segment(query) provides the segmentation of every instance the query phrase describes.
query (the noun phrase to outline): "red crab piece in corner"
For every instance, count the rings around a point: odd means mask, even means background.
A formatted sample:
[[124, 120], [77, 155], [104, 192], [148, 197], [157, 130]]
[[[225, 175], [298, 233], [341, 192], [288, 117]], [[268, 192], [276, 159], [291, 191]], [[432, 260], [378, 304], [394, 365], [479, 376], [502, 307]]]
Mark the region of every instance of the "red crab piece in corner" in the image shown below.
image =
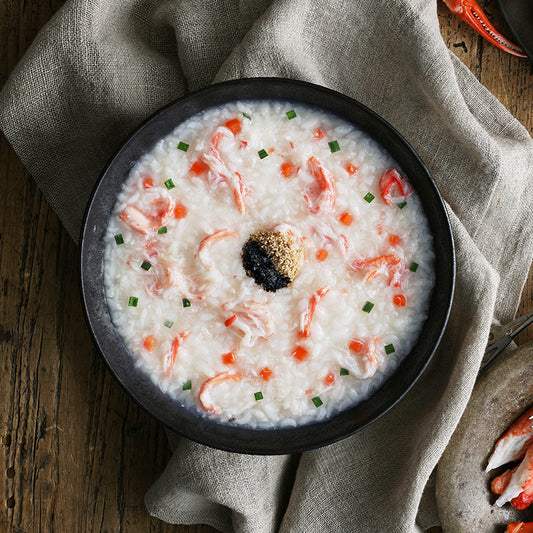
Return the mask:
[[521, 48], [504, 37], [491, 23], [483, 11], [475, 0], [443, 0], [452, 13], [456, 14], [459, 18], [468, 24], [478, 32], [483, 37], [492, 44], [501, 49], [513, 55], [524, 58], [527, 57], [523, 52]]

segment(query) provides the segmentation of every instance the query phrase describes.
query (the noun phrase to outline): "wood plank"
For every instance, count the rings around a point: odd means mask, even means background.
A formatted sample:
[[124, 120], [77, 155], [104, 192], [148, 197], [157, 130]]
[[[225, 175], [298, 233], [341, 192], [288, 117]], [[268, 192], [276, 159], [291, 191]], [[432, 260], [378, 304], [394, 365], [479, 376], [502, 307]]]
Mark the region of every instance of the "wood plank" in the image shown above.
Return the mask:
[[[0, 142], [0, 272], [1, 297], [0, 301], [0, 421], [1, 479], [0, 531], [139, 531], [211, 533], [215, 529], [204, 526], [172, 526], [149, 517], [143, 503], [145, 492], [165, 466], [170, 454], [162, 426], [135, 404], [112, 378], [93, 346], [82, 315], [76, 270], [78, 250], [2, 135]], [[49, 2], [2, 0], [0, 4], [0, 81], [2, 85], [28, 47], [38, 31], [61, 5], [62, 1]]]

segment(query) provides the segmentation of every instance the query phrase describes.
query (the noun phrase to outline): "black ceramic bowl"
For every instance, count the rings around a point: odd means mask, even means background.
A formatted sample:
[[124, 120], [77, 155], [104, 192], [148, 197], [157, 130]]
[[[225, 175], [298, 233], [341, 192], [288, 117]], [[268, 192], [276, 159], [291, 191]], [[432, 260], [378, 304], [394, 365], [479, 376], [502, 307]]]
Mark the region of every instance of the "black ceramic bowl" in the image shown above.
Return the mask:
[[524, 51], [531, 61], [533, 61], [533, 3], [529, 0], [498, 0], [498, 4], [506, 22], [512, 33], [515, 41]]
[[[105, 168], [96, 186], [86, 211], [81, 237], [81, 285], [82, 297], [89, 328], [99, 349], [116, 379], [134, 399], [154, 416], [175, 431], [191, 439], [210, 446], [236, 452], [263, 454], [278, 454], [302, 451], [337, 441], [365, 427], [397, 403], [415, 382], [427, 365], [441, 338], [448, 316], [453, 293], [455, 268], [453, 242], [445, 207], [435, 184], [424, 165], [410, 146], [392, 127], [377, 115], [356, 101], [328, 89], [307, 83], [275, 78], [257, 78], [233, 81], [211, 86], [168, 105], [150, 117], [127, 139]], [[393, 375], [367, 400], [326, 420], [298, 427], [265, 430], [221, 423], [184, 406], [161, 391], [142, 370], [138, 369], [113, 323], [106, 302], [103, 271], [104, 237], [116, 197], [136, 161], [160, 139], [175, 129], [177, 125], [205, 109], [241, 99], [252, 100], [279, 99], [305, 104], [339, 116], [361, 128], [385, 146], [412, 182], [421, 200], [434, 237], [436, 257], [436, 283], [431, 296], [429, 316], [415, 346]]]

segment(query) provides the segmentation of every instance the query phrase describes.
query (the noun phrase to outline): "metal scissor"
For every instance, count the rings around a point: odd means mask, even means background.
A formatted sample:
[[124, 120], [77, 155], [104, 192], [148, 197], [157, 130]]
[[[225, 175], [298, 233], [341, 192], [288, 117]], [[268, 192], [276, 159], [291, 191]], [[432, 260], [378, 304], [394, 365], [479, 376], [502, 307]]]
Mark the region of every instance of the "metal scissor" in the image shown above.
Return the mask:
[[490, 332], [488, 342], [482, 362], [481, 367], [481, 371], [484, 371], [490, 364], [512, 341], [515, 337], [531, 324], [533, 323], [533, 311], [531, 311], [520, 317], [519, 317], [507, 324], [503, 325], [494, 325], [490, 328]]

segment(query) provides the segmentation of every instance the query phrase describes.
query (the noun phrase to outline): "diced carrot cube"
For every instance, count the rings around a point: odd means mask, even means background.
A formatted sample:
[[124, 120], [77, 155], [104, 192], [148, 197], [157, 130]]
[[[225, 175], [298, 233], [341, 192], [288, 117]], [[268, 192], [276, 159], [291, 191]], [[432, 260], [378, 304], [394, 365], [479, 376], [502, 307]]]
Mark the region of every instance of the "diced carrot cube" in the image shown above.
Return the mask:
[[144, 348], [149, 352], [153, 351], [157, 343], [157, 339], [154, 336], [150, 335], [146, 337], [145, 336], [143, 343]]
[[320, 249], [316, 254], [316, 256], [317, 260], [322, 261], [326, 260], [328, 256], [328, 251], [325, 249]]
[[143, 188], [146, 189], [152, 188], [154, 186], [154, 182], [152, 178], [150, 177], [146, 177], [143, 181]]
[[351, 350], [357, 353], [361, 352], [364, 349], [365, 345], [362, 341], [355, 339], [350, 342], [349, 346], [350, 350]]
[[259, 372], [260, 376], [266, 381], [269, 381], [273, 373], [272, 370], [267, 367], [265, 367]]
[[346, 163], [345, 170], [351, 175], [355, 175], [357, 172], [357, 167], [350, 163], [348, 163], [347, 165]]
[[270, 154], [274, 152], [275, 151], [274, 147], [270, 147], [268, 150], [269, 155]]
[[396, 294], [398, 295], [394, 295], [393, 300], [394, 305], [398, 306], [399, 307], [404, 307], [406, 304], [406, 299], [404, 295], [402, 294]]
[[227, 327], [231, 326], [235, 321], [236, 321], [237, 317], [236, 315], [233, 315], [224, 322], [224, 325]]
[[300, 346], [297, 346], [293, 351], [291, 355], [297, 359], [297, 360], [302, 361], [307, 357], [308, 353], [308, 351], [304, 348]]
[[230, 352], [222, 355], [222, 360], [224, 364], [235, 364], [236, 361], [234, 352]]
[[205, 172], [207, 170], [207, 166], [199, 159], [190, 167], [189, 172], [190, 172], [198, 176]]
[[330, 385], [335, 383], [335, 375], [331, 372], [324, 377], [324, 380], [323, 380], [326, 385]]
[[347, 226], [350, 226], [353, 220], [353, 216], [352, 214], [348, 212], [345, 212], [341, 214], [339, 218], [340, 222]]
[[182, 219], [186, 217], [188, 213], [188, 210], [183, 204], [179, 203], [175, 206], [174, 213], [174, 215], [176, 219]]
[[293, 164], [289, 162], [285, 162], [281, 164], [281, 171], [283, 176], [287, 178], [292, 176], [295, 172], [295, 168]]
[[389, 243], [393, 246], [398, 245], [401, 241], [400, 237], [397, 235], [390, 235], [388, 241], [389, 239]]
[[242, 125], [240, 120], [236, 118], [231, 120], [230, 120], [225, 123], [225, 126], [232, 131], [233, 134], [236, 135], [241, 132]]
[[313, 135], [315, 140], [319, 140], [323, 138], [324, 136], [324, 132], [320, 129], [318, 128], [313, 131]]

